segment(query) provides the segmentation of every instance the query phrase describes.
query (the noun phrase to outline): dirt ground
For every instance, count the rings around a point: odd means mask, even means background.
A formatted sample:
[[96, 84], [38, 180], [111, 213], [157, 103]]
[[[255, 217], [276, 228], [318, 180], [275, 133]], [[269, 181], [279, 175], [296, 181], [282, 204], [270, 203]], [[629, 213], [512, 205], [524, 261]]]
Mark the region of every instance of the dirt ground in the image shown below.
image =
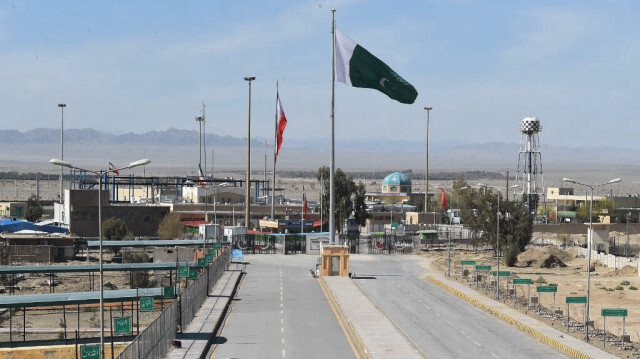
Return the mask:
[[[587, 296], [587, 259], [578, 255], [578, 248], [567, 247], [564, 251], [560, 246], [548, 245], [546, 246], [532, 246], [518, 256], [518, 261], [514, 267], [507, 267], [500, 263], [500, 271], [511, 271], [513, 277], [529, 278], [535, 283], [531, 285], [531, 297], [536, 295], [535, 284], [536, 280], [544, 285], [557, 284], [558, 289], [555, 298], [555, 309], [562, 309], [565, 316], [567, 308], [565, 301], [566, 296]], [[591, 272], [590, 299], [590, 317], [594, 322], [595, 328], [602, 331], [604, 319], [601, 315], [601, 308], [621, 308], [628, 309], [625, 325], [625, 333], [629, 336], [635, 347], [639, 347], [640, 337], [640, 279], [636, 267], [629, 266], [616, 270], [602, 266], [599, 262], [595, 262], [595, 269]], [[461, 260], [475, 260], [477, 264], [492, 265], [492, 271], [496, 269], [495, 251], [475, 251], [465, 247], [459, 247], [451, 251], [451, 276], [460, 282], [462, 271]], [[424, 255], [427, 259], [427, 265], [433, 270], [446, 273], [448, 265], [448, 256], [446, 250], [428, 252]], [[618, 336], [622, 334], [622, 318], [607, 317], [606, 331]], [[584, 305], [574, 303], [570, 308], [570, 319], [580, 322], [584, 321]], [[542, 293], [540, 300], [541, 305], [552, 310], [554, 297], [552, 293]], [[548, 318], [540, 318], [563, 332], [567, 330], [559, 320], [552, 321]], [[609, 342], [606, 347], [613, 353], [622, 357], [630, 356], [632, 352], [615, 350]], [[524, 299], [527, 294], [527, 285], [519, 285], [517, 289], [518, 297]], [[571, 328], [569, 333], [584, 340], [584, 333]], [[501, 290], [506, 291], [505, 279], [501, 278]], [[536, 310], [530, 310], [526, 314], [536, 317]], [[601, 348], [603, 344], [601, 340], [593, 343]], [[582, 235], [571, 239], [578, 242]], [[519, 305], [524, 313], [527, 308]], [[463, 283], [470, 283], [470, 279], [465, 279]], [[511, 305], [513, 301], [504, 302]], [[492, 293], [486, 294], [493, 297]], [[475, 289], [475, 285], [470, 286]]]

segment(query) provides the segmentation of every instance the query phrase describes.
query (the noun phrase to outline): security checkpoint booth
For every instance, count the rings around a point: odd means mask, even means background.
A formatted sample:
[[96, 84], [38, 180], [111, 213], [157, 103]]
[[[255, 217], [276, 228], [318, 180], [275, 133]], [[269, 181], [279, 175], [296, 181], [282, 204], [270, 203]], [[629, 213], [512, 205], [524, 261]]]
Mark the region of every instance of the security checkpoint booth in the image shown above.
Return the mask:
[[322, 261], [321, 274], [323, 276], [349, 276], [349, 246], [344, 245], [321, 245], [321, 252]]

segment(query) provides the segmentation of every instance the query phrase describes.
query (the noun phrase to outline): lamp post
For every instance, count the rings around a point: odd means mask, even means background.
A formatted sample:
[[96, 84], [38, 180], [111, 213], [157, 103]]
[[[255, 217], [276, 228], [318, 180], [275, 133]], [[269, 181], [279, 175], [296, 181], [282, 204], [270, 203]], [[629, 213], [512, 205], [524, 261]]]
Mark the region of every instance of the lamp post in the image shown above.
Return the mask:
[[104, 353], [104, 282], [103, 259], [103, 244], [102, 227], [101, 202], [102, 178], [104, 174], [110, 173], [139, 166], [145, 165], [151, 162], [149, 159], [143, 159], [132, 162], [127, 166], [119, 168], [95, 171], [77, 167], [65, 161], [57, 159], [51, 159], [49, 163], [60, 166], [92, 173], [98, 176], [99, 183], [98, 190], [98, 221], [99, 243], [99, 280], [100, 284], [99, 297], [100, 325], [100, 346], [101, 354], [100, 358], [105, 358]]
[[[59, 103], [58, 106], [61, 110], [61, 160], [64, 160], [64, 146], [63, 148], [64, 140], [63, 134], [64, 122], [64, 109], [67, 105], [64, 103]], [[63, 200], [63, 169], [61, 166], [60, 171], [60, 177], [59, 181], [60, 193], [59, 202], [61, 206], [60, 208], [61, 218], [60, 218], [62, 223], [64, 220], [64, 211], [62, 206]]]
[[587, 239], [588, 258], [587, 269], [587, 299], [585, 315], [584, 321], [585, 335], [586, 335], [585, 340], [589, 341], [588, 321], [589, 321], [590, 293], [590, 269], [592, 245], [593, 224], [592, 220], [593, 200], [593, 195], [594, 189], [598, 186], [616, 183], [620, 182], [622, 180], [619, 178], [613, 179], [607, 182], [593, 185], [578, 182], [569, 178], [563, 178], [563, 181], [566, 182], [584, 186], [589, 188], [591, 192], [589, 215], [589, 231]]
[[248, 82], [248, 124], [247, 147], [247, 165], [246, 174], [245, 213], [245, 225], [248, 229], [250, 226], [250, 189], [251, 185], [250, 170], [250, 152], [251, 130], [251, 86], [252, 82], [257, 78], [255, 77], [244, 77], [244, 80]]
[[[501, 216], [500, 209], [500, 192], [501, 191], [497, 190], [497, 200], [496, 223], [496, 264], [497, 268], [496, 277], [496, 292], [495, 296], [499, 301], [499, 281], [500, 275], [499, 271], [500, 265], [500, 249], [499, 242], [500, 214]], [[484, 191], [485, 195], [489, 185], [481, 183], [478, 183], [478, 186], [484, 187]]]
[[426, 156], [425, 179], [425, 214], [427, 213], [428, 209], [428, 202], [429, 204], [428, 197], [428, 187], [429, 189], [428, 182], [429, 168], [428, 164], [429, 154], [429, 120], [430, 110], [432, 110], [432, 107], [425, 107], [423, 108], [427, 111], [426, 134]]

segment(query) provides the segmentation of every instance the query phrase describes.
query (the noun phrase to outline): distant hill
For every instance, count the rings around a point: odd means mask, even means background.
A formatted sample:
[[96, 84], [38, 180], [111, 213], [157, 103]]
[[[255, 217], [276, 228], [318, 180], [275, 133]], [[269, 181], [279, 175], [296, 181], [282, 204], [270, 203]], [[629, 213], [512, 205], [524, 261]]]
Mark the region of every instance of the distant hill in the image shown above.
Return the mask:
[[[197, 172], [198, 154], [198, 132], [194, 130], [183, 130], [171, 128], [163, 131], [153, 131], [141, 134], [128, 133], [120, 135], [109, 134], [89, 129], [67, 129], [64, 133], [64, 159], [77, 165], [100, 169], [112, 161], [120, 165], [142, 158], [149, 158], [155, 171], [170, 174], [193, 174]], [[587, 172], [598, 178], [622, 177], [635, 181], [640, 169], [637, 160], [640, 156], [640, 150], [605, 147], [587, 147], [575, 148], [555, 146], [542, 145], [542, 163], [545, 177], [563, 178], [570, 171]], [[336, 166], [349, 171], [358, 171], [411, 169], [415, 173], [425, 172], [425, 142], [377, 139], [357, 140], [337, 140], [336, 142]], [[503, 173], [509, 168], [512, 174], [517, 170], [519, 154], [519, 143], [493, 143], [474, 144], [448, 141], [430, 143], [429, 164], [432, 171], [497, 171]], [[31, 168], [55, 173], [56, 168], [48, 163], [49, 159], [60, 157], [60, 129], [39, 128], [24, 132], [13, 130], [0, 130], [0, 171], [6, 171]], [[299, 139], [287, 137], [278, 159], [278, 169], [314, 170], [323, 165], [329, 165], [329, 139]], [[245, 168], [246, 154], [246, 139], [207, 133], [207, 169], [222, 170], [241, 170]], [[258, 138], [252, 140], [252, 170], [263, 171], [265, 164], [264, 139]], [[267, 150], [267, 172], [272, 170], [272, 150]]]

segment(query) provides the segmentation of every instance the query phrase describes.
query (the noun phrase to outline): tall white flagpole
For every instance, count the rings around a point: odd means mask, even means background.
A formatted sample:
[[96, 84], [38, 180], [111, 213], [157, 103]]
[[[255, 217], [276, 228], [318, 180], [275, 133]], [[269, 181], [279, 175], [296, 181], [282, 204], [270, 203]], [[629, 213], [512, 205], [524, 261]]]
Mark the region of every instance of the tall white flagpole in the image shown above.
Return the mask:
[[274, 147], [273, 170], [273, 180], [271, 186], [271, 211], [270, 215], [271, 221], [275, 221], [275, 194], [276, 172], [276, 158], [277, 148], [278, 126], [278, 115], [279, 117], [278, 108], [279, 95], [278, 90], [278, 80], [276, 86], [276, 93], [275, 116], [274, 139]]
[[335, 116], [335, 47], [336, 35], [335, 28], [336, 30], [335, 21], [335, 9], [332, 9], [332, 79], [331, 102], [331, 134], [330, 169], [330, 198], [329, 221], [330, 243], [333, 244], [337, 244], [335, 237], [335, 188], [334, 184], [335, 178], [334, 174], [335, 170], [335, 156], [334, 151], [335, 147], [334, 142]]

